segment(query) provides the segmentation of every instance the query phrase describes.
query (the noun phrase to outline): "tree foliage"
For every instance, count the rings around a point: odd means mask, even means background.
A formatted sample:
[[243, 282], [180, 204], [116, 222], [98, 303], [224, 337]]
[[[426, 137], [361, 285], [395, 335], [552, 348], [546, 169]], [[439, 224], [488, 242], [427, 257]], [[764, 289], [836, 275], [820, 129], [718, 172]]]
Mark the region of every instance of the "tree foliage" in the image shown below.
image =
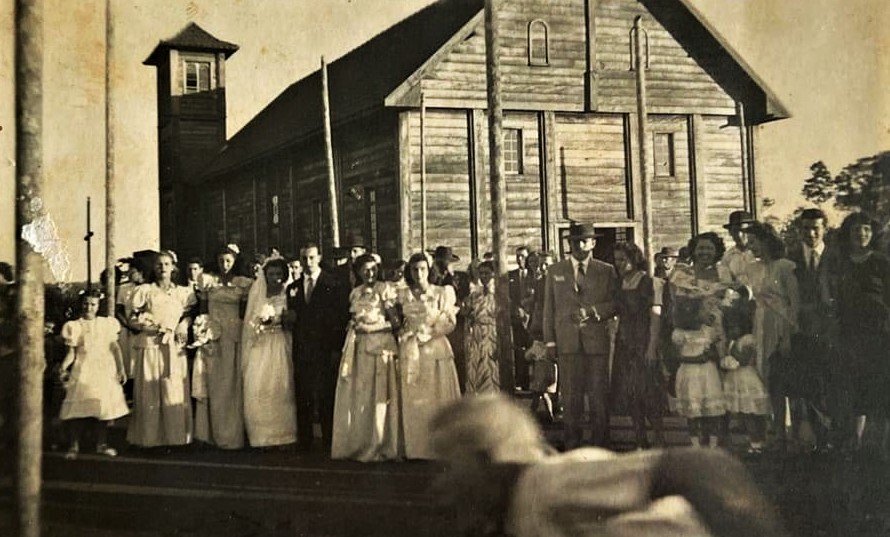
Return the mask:
[[859, 210], [867, 212], [884, 224], [890, 220], [890, 151], [885, 151], [875, 155], [861, 158], [843, 168], [838, 175], [833, 176], [823, 161], [818, 161], [810, 166], [811, 175], [804, 182], [802, 193], [807, 200], [818, 205], [822, 205], [832, 200], [834, 206], [843, 211]]

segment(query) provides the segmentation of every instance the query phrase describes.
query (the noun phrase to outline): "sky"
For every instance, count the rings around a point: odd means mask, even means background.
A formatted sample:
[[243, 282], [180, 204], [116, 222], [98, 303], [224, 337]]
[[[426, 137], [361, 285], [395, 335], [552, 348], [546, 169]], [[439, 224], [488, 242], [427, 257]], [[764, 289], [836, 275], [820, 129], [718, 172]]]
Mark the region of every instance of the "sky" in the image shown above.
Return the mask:
[[[322, 54], [330, 62], [434, 0], [136, 0], [113, 2], [112, 83], [111, 98], [115, 108], [115, 167], [118, 228], [117, 248], [120, 253], [156, 246], [159, 238], [157, 208], [157, 158], [155, 69], [141, 64], [160, 40], [171, 37], [192, 20], [220, 39], [238, 44], [241, 49], [227, 61], [228, 135], [234, 134], [288, 85], [317, 69]], [[885, 28], [890, 18], [890, 2], [877, 0], [690, 0], [755, 70], [792, 113], [793, 118], [757, 127], [757, 168], [765, 196], [777, 202], [769, 211], [780, 218], [804, 202], [798, 193], [811, 163], [823, 159], [833, 172], [861, 157], [890, 148], [890, 35]], [[55, 225], [69, 264], [53, 266], [56, 279], [85, 279], [85, 244], [86, 196], [93, 198], [93, 226], [97, 240], [93, 249], [94, 279], [104, 259], [104, 0], [45, 0], [44, 140], [45, 206]], [[13, 0], [0, 1], [0, 260], [14, 260], [14, 173]]]

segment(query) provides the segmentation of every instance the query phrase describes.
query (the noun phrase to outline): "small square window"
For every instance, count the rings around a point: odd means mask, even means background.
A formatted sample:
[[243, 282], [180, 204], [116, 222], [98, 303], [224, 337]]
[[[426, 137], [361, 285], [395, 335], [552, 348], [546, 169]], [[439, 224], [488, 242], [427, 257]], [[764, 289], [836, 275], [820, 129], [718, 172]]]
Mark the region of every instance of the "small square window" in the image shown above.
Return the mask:
[[211, 90], [211, 66], [210, 62], [191, 61], [185, 61], [185, 89], [185, 94], [202, 92]]
[[505, 172], [511, 174], [523, 174], [523, 146], [522, 133], [521, 129], [505, 129], [504, 136], [504, 154]]
[[675, 146], [674, 133], [655, 133], [654, 138], [654, 148], [655, 176], [660, 177], [674, 177], [676, 172], [675, 153]]

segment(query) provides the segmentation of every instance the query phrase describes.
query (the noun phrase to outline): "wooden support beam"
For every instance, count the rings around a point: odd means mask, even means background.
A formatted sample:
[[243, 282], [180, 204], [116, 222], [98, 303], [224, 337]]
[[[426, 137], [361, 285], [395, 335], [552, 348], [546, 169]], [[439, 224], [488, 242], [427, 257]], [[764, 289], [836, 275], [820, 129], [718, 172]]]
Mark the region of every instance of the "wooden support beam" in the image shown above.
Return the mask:
[[503, 147], [503, 112], [499, 49], [500, 32], [498, 16], [500, 0], [485, 0], [486, 72], [489, 128], [490, 188], [492, 211], [492, 238], [497, 274], [496, 297], [497, 311], [496, 316], [500, 386], [502, 390], [512, 393], [515, 381], [511, 319], [510, 314], [509, 283], [507, 271], [507, 243], [506, 186]]
[[326, 158], [329, 195], [330, 213], [332, 240], [332, 247], [337, 249], [340, 245], [338, 195], [334, 164], [332, 139], [331, 116], [327, 64], [322, 56], [321, 61], [322, 94], [325, 152]]
[[[114, 121], [115, 115], [114, 102], [111, 97], [112, 79], [112, 57], [114, 36], [111, 0], [106, 0], [105, 5], [105, 136], [106, 143], [105, 150], [105, 209], [106, 217], [105, 221], [106, 237], [106, 287], [105, 291], [106, 307], [106, 315], [111, 318], [115, 317], [116, 253], [115, 241], [116, 237], [115, 218], [115, 187], [114, 160], [115, 152]], [[206, 236], [202, 232], [202, 241], [206, 241]]]
[[642, 225], [644, 252], [650, 278], [654, 275], [654, 258], [651, 197], [650, 168], [648, 141], [649, 132], [646, 87], [646, 71], [648, 67], [648, 41], [642, 23], [642, 16], [635, 18], [633, 33], [635, 35], [634, 44], [635, 67], [636, 77], [637, 116], [638, 126], [638, 149], [640, 157], [640, 180], [642, 200]]
[[585, 109], [588, 111], [596, 111], [598, 107], [598, 76], [596, 30], [596, 20], [595, 16], [599, 0], [586, 0], [585, 7], [586, 37], [587, 51], [586, 49], [587, 61], [587, 67], [585, 75]]
[[18, 296], [17, 301], [18, 337], [17, 397], [18, 401], [15, 489], [16, 530], [19, 537], [39, 537], [41, 533], [41, 461], [42, 455], [44, 348], [44, 259], [36, 248], [43, 246], [25, 239], [38, 227], [46, 224], [42, 206], [43, 174], [43, 118], [44, 16], [42, 0], [15, 0], [15, 34], [16, 209], [17, 265]]
[[420, 212], [421, 226], [421, 248], [424, 252], [428, 248], [427, 225], [427, 189], [426, 166], [426, 103], [425, 96], [421, 88], [420, 101], [420, 189], [421, 208]]
[[690, 154], [694, 159], [690, 170], [694, 179], [695, 199], [694, 212], [695, 210], [696, 233], [707, 231], [708, 227], [708, 221], [707, 217], [709, 201], [708, 199], [707, 178], [705, 174], [705, 165], [707, 161], [707, 142], [706, 131], [703, 117], [699, 113], [691, 116], [690, 145]]
[[412, 252], [412, 236], [411, 217], [412, 205], [411, 186], [412, 168], [410, 137], [410, 111], [402, 111], [398, 117], [398, 163], [399, 185], [400, 231], [400, 258], [407, 260]]

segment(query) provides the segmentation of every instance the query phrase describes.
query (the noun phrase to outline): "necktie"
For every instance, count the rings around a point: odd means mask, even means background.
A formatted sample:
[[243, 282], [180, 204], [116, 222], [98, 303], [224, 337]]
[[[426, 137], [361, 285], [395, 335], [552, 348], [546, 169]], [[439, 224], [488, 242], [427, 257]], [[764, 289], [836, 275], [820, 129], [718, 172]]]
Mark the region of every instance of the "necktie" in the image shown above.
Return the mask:
[[314, 280], [311, 275], [307, 277], [307, 284], [305, 296], [307, 305], [310, 302], [311, 296], [314, 289]]
[[812, 248], [809, 263], [810, 270], [814, 271], [817, 270], [817, 256], [816, 251]]

